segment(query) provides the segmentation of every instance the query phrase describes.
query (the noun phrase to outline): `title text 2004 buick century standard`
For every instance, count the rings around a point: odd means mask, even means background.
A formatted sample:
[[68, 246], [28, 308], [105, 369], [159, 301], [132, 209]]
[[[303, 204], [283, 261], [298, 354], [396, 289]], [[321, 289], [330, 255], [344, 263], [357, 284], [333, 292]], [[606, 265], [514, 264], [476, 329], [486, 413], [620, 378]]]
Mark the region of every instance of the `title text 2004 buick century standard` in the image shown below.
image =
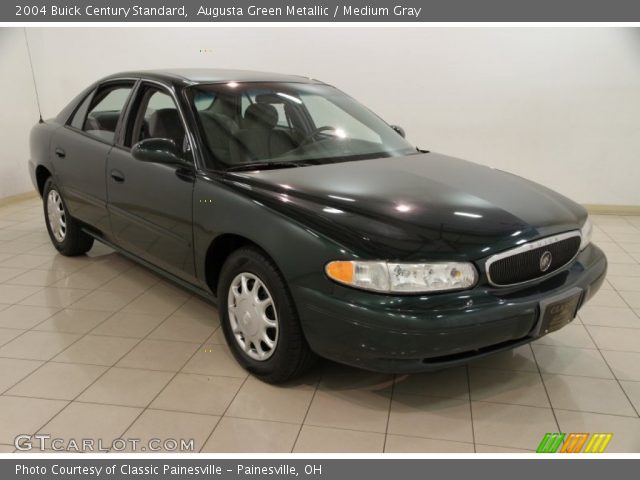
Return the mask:
[[265, 381], [280, 382], [300, 374], [317, 355], [367, 369], [390, 372], [414, 372], [445, 367], [521, 345], [567, 325], [603, 282], [607, 265], [603, 252], [590, 242], [592, 226], [583, 207], [542, 186], [504, 172], [446, 156], [418, 150], [404, 139], [404, 133], [333, 87], [304, 77], [241, 71], [207, 70], [170, 70], [112, 75], [86, 89], [54, 118], [38, 124], [32, 129], [30, 171], [43, 200], [46, 223], [53, 244], [64, 255], [83, 255], [97, 239], [196, 293], [217, 301], [224, 335], [239, 363]]

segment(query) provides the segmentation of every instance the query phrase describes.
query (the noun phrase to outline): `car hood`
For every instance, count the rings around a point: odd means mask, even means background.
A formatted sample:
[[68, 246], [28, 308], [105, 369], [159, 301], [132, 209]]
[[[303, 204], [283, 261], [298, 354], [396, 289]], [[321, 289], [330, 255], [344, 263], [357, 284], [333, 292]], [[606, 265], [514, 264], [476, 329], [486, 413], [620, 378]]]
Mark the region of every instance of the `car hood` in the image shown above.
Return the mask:
[[479, 259], [527, 241], [561, 232], [580, 228], [586, 217], [584, 208], [548, 188], [509, 173], [435, 153], [425, 153], [396, 158], [384, 158], [296, 168], [250, 172], [234, 175], [234, 184], [264, 204], [289, 216], [317, 233], [332, 239], [359, 256], [410, 261], [434, 259]]

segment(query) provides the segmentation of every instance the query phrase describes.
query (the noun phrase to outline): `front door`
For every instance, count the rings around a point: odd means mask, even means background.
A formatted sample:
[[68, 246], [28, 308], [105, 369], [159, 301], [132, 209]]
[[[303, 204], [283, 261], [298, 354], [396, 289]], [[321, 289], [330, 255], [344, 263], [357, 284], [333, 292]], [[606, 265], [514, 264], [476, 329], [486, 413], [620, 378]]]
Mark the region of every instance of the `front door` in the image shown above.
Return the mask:
[[185, 132], [185, 128], [171, 92], [163, 87], [142, 83], [130, 108], [122, 141], [112, 149], [107, 158], [107, 180], [108, 206], [114, 238], [117, 244], [132, 253], [187, 281], [195, 281], [192, 226], [192, 200], [195, 177], [193, 168], [139, 161], [131, 156], [131, 146], [145, 138], [168, 138], [181, 147], [185, 158], [192, 158]]

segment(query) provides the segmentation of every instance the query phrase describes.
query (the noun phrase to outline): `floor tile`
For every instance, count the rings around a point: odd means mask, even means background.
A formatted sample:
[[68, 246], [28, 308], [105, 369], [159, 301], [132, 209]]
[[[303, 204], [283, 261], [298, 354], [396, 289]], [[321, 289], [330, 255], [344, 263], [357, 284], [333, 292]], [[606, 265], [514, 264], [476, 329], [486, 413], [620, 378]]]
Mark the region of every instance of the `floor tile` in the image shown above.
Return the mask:
[[100, 264], [94, 263], [87, 267], [70, 274], [61, 279], [55, 283], [55, 287], [64, 288], [93, 289], [97, 288], [104, 284], [118, 275], [120, 274], [118, 273], [103, 267]]
[[587, 326], [588, 330], [592, 336], [596, 344], [600, 349], [607, 350], [629, 351], [634, 352], [640, 352], [640, 329], [616, 328], [605, 327]]
[[404, 393], [416, 395], [438, 396], [456, 398], [469, 398], [469, 387], [467, 377], [467, 370], [466, 366], [462, 366], [429, 373], [397, 376], [394, 387], [394, 392], [400, 394]]
[[87, 335], [55, 357], [53, 361], [62, 362], [99, 365], [109, 366], [113, 365], [127, 353], [137, 343], [137, 339], [91, 335]]
[[620, 383], [627, 396], [637, 412], [640, 412], [640, 381], [621, 381]]
[[[551, 409], [516, 405], [509, 405], [480, 402], [472, 402], [475, 442], [482, 444], [514, 448], [531, 449], [535, 450], [545, 433], [559, 431]], [[582, 431], [580, 430], [567, 430], [571, 431]]]
[[50, 434], [52, 438], [72, 439], [76, 440], [86, 438], [93, 439], [96, 444], [101, 440], [103, 447], [109, 447], [114, 439], [120, 438], [142, 411], [142, 409], [129, 407], [106, 405], [101, 405], [73, 402], [38, 431], [43, 434]]
[[18, 358], [40, 360], [49, 360], [81, 337], [79, 335], [66, 333], [50, 332], [28, 331], [0, 348], [0, 357]]
[[613, 378], [613, 374], [602, 357], [598, 350], [567, 347], [560, 347], [541, 345], [533, 345], [533, 350], [542, 373], [562, 374], [604, 378]]
[[185, 297], [173, 295], [169, 296], [154, 292], [154, 293], [147, 291], [141, 295], [124, 307], [124, 311], [135, 313], [162, 315], [169, 315], [175, 311], [186, 301]]
[[0, 265], [2, 267], [27, 268], [30, 269], [36, 268], [44, 263], [48, 260], [47, 256], [34, 255], [28, 254], [18, 254], [14, 256], [1, 262]]
[[617, 416], [583, 412], [578, 412], [559, 410], [555, 410], [561, 432], [613, 432], [613, 437], [606, 449], [606, 453], [635, 453], [640, 452], [640, 419]]
[[617, 291], [611, 290], [601, 290], [585, 304], [588, 306], [619, 307], [624, 308], [628, 306]]
[[138, 407], [146, 407], [167, 384], [172, 378], [174, 374], [170, 372], [165, 372], [113, 367], [81, 394], [78, 401]]
[[57, 313], [33, 328], [34, 330], [71, 333], [84, 334], [88, 332], [105, 320], [111, 313], [92, 310], [79, 310], [70, 308], [61, 310]]
[[214, 415], [222, 415], [225, 411], [242, 385], [243, 380], [229, 377], [218, 377], [179, 373], [174, 378], [164, 389], [152, 403], [150, 408]]
[[487, 401], [491, 402], [545, 407], [549, 407], [549, 401], [541, 378], [538, 373], [529, 372], [470, 368], [471, 399], [477, 401]]
[[65, 277], [66, 273], [58, 270], [44, 270], [34, 269], [25, 272], [20, 275], [14, 277], [8, 282], [15, 285], [36, 286], [42, 287], [49, 286], [55, 283]]
[[203, 343], [214, 332], [218, 325], [213, 318], [198, 319], [194, 318], [170, 316], [148, 336], [149, 338], [154, 339], [183, 341], [197, 343]]
[[199, 345], [193, 343], [179, 342], [175, 342], [160, 340], [143, 340], [123, 358], [119, 361], [118, 366], [145, 369], [171, 371], [177, 372], [183, 367], [199, 347]]
[[[624, 264], [617, 263], [613, 263], [608, 265], [608, 275], [617, 276], [631, 276], [636, 277], [640, 276], [640, 264], [634, 264], [630, 263]], [[634, 243], [634, 252], [629, 251], [629, 253], [640, 253], [640, 243]], [[626, 246], [622, 248], [626, 250]]]
[[137, 295], [136, 293], [126, 292], [113, 292], [97, 290], [92, 292], [73, 303], [73, 308], [79, 309], [96, 310], [112, 312], [115, 312], [121, 309], [130, 303]]
[[616, 380], [596, 378], [544, 374], [543, 377], [553, 408], [560, 409], [585, 411], [589, 412], [631, 416], [637, 415]]
[[626, 304], [628, 304], [631, 308], [636, 309], [640, 309], [640, 292], [630, 291], [621, 291], [619, 293]]
[[287, 453], [291, 451], [300, 430], [300, 425], [260, 420], [223, 417], [202, 450], [203, 452], [220, 453]]
[[[0, 283], [7, 282], [9, 280], [24, 274], [25, 270], [24, 268], [4, 267], [0, 266]], [[0, 255], [0, 259], [2, 258]], [[1, 265], [1, 259], [0, 262]]]
[[4, 345], [13, 339], [25, 332], [25, 330], [0, 328], [0, 346]]
[[50, 270], [57, 270], [63, 272], [68, 275], [74, 272], [86, 267], [91, 264], [92, 260], [88, 256], [68, 257], [60, 255], [56, 255], [51, 257], [47, 257], [47, 261], [37, 267], [37, 269]]
[[197, 297], [191, 297], [173, 313], [173, 316], [193, 318], [212, 321], [210, 322], [214, 324], [219, 325], [217, 309], [214, 305]]
[[0, 284], [0, 303], [4, 303], [13, 304], [18, 302], [33, 295], [40, 290], [40, 287], [27, 286], [3, 284]]
[[304, 418], [314, 393], [315, 384], [303, 383], [295, 385], [276, 386], [267, 384], [253, 377], [249, 377], [244, 384], [229, 407], [226, 415], [241, 418], [250, 418], [294, 423], [301, 424]]
[[394, 395], [391, 407], [388, 428], [388, 434], [394, 434], [466, 442], [473, 442], [473, 438], [470, 406], [468, 400], [420, 396], [404, 394], [400, 395]]
[[142, 338], [146, 336], [164, 320], [164, 316], [137, 314], [120, 311], [113, 314], [104, 322], [97, 327], [92, 333], [98, 335], [118, 336], [136, 338]]
[[640, 328], [640, 318], [629, 308], [600, 307], [587, 305], [579, 314], [583, 324], [601, 326], [617, 327]]
[[301, 431], [293, 451], [296, 453], [382, 453], [384, 448], [385, 435], [381, 433], [365, 432], [304, 425]]
[[0, 312], [0, 327], [4, 328], [25, 329], [30, 329], [55, 314], [60, 309], [49, 307], [39, 307], [20, 305], [13, 305], [1, 311]]
[[488, 356], [481, 359], [470, 362], [468, 366], [476, 367], [523, 371], [537, 372], [538, 370], [530, 345], [525, 345], [515, 349], [506, 351]]
[[17, 383], [36, 369], [42, 365], [42, 361], [0, 358], [0, 393], [4, 393], [3, 392]]
[[5, 393], [15, 396], [32, 397], [63, 400], [72, 400], [77, 396], [101, 375], [105, 372], [106, 368], [98, 366], [51, 363], [47, 363], [41, 367]]
[[616, 276], [608, 275], [607, 279], [613, 286], [616, 290], [621, 291], [631, 291], [640, 292], [640, 277], [634, 276]]
[[40, 289], [37, 287], [19, 287], [24, 288], [38, 289], [38, 291], [20, 301], [21, 304], [28, 305], [66, 308], [91, 292], [88, 290], [71, 289], [47, 287]]
[[184, 367], [182, 373], [192, 373], [205, 375], [224, 376], [228, 376], [242, 378], [246, 378], [248, 373], [237, 361], [226, 345], [220, 345], [210, 344], [200, 348]]
[[476, 453], [492, 453], [501, 454], [506, 453], [523, 454], [530, 454], [535, 452], [535, 448], [529, 449], [519, 449], [513, 448], [492, 446], [490, 445], [476, 444], [475, 449]]
[[306, 417], [305, 424], [362, 431], [385, 432], [389, 411], [393, 376], [355, 370], [341, 369], [339, 373], [331, 373], [325, 372], [316, 392]]
[[607, 351], [603, 350], [602, 354], [617, 379], [624, 380], [640, 381], [640, 353], [636, 352], [629, 352]]
[[389, 434], [386, 439], [385, 449], [385, 453], [474, 453], [474, 447], [473, 443], [467, 443], [406, 436]]
[[[176, 453], [184, 452], [186, 453], [199, 451], [219, 420], [218, 416], [203, 415], [181, 412], [177, 412], [147, 409], [140, 416], [128, 430], [124, 436], [128, 438], [136, 438], [141, 440], [137, 452], [154, 450], [153, 451], [170, 451]], [[169, 439], [177, 440], [177, 451], [172, 442], [164, 443]], [[181, 450], [181, 440], [185, 440], [185, 448]], [[189, 450], [191, 440], [193, 440], [193, 449]]]
[[597, 348], [591, 339], [586, 329], [583, 325], [572, 323], [556, 331], [542, 337], [532, 345], [545, 345], [561, 347], [592, 348], [593, 349]]
[[47, 422], [55, 415], [66, 406], [68, 402], [64, 401], [4, 396], [0, 396], [0, 442], [6, 444], [13, 444], [16, 436], [22, 434], [32, 434], [37, 432], [39, 428]]
[[124, 292], [130, 292], [140, 294], [159, 281], [159, 277], [154, 274], [150, 271], [141, 267], [134, 267], [103, 284], [98, 289], [103, 291]]

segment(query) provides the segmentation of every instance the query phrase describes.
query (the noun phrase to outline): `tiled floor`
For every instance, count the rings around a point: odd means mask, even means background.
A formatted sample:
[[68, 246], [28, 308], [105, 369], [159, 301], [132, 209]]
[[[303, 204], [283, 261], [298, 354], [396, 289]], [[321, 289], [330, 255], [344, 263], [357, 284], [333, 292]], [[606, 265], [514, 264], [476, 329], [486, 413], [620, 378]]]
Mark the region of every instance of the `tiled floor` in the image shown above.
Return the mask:
[[0, 206], [0, 451], [12, 451], [14, 436], [39, 432], [66, 439], [96, 438], [110, 443], [113, 438], [153, 438], [194, 439], [195, 449], [207, 452], [330, 452], [514, 452], [534, 450], [545, 432], [614, 432], [609, 452], [640, 452], [640, 217], [595, 216], [595, 242], [606, 251], [610, 262], [609, 276], [602, 290], [582, 311], [573, 324], [530, 345], [462, 367], [425, 375], [395, 376], [362, 372], [325, 361], [298, 383], [284, 387], [269, 386], [247, 376], [231, 357], [221, 336], [215, 308], [98, 244], [87, 257], [65, 258], [55, 253], [45, 232], [39, 198]]

